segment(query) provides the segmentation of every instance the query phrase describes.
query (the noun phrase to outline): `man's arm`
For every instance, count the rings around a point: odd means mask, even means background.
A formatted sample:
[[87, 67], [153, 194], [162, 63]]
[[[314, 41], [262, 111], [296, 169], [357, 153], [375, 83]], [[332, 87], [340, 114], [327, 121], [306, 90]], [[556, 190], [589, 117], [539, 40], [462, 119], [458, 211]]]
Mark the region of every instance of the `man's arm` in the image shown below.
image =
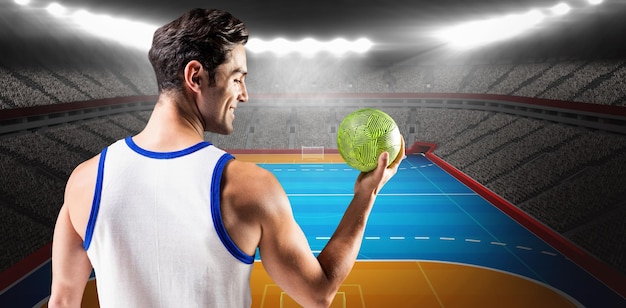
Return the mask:
[[52, 281], [51, 294], [48, 306], [52, 308], [59, 307], [80, 307], [85, 287], [91, 273], [92, 267], [83, 245], [84, 234], [79, 234], [76, 230], [85, 230], [89, 215], [96, 177], [98, 156], [76, 167], [68, 181], [65, 193], [65, 200], [56, 222], [52, 246]]
[[277, 182], [269, 181], [265, 184], [269, 204], [264, 205], [265, 210], [261, 222], [262, 234], [259, 247], [264, 266], [270, 276], [278, 285], [300, 304], [306, 307], [322, 307], [330, 305], [338, 289], [352, 269], [360, 248], [366, 224], [377, 194], [384, 185], [397, 171], [398, 166], [404, 155], [404, 144], [401, 153], [391, 166], [386, 168], [389, 154], [385, 153], [379, 158], [377, 170], [367, 173], [362, 173], [357, 179], [354, 196], [335, 232], [318, 257], [314, 257], [303, 232], [294, 219], [289, 202], [283, 190]]
[[58, 217], [55, 228], [52, 249], [52, 286], [51, 295], [48, 306], [52, 308], [59, 307], [80, 307], [82, 300], [84, 290], [92, 269], [91, 264], [83, 247], [83, 241], [75, 231], [72, 225], [67, 207], [63, 206]]

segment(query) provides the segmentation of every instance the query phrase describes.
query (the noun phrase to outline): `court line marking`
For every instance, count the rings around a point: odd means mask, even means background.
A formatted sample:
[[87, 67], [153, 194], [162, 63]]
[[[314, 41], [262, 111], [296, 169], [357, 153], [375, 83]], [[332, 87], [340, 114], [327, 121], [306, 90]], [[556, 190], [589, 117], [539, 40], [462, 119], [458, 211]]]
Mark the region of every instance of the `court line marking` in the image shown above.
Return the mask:
[[427, 275], [423, 269], [420, 263], [421, 262], [416, 262], [425, 279], [432, 291], [435, 297], [439, 303], [441, 307], [445, 307], [444, 306], [440, 298], [432, 284], [429, 279]]
[[267, 293], [268, 284], [265, 284], [262, 297], [261, 303], [260, 307], [264, 307], [265, 301], [265, 300]]
[[[404, 240], [408, 239], [404, 236], [389, 236], [388, 239], [392, 241]], [[519, 245], [514, 246], [519, 250], [533, 251], [535, 248]], [[380, 240], [383, 239], [379, 236], [365, 236], [363, 240]], [[509, 245], [503, 242], [491, 241], [489, 244], [504, 247]], [[429, 240], [432, 238], [429, 236], [414, 236], [413, 239], [416, 240]], [[439, 237], [439, 240], [444, 241], [456, 241], [456, 237]], [[480, 243], [483, 241], [479, 239], [465, 238], [464, 241], [474, 243]], [[329, 240], [332, 238], [328, 236], [318, 236], [314, 238], [317, 240]], [[556, 256], [559, 254], [543, 250], [541, 253], [547, 255], [552, 256]], [[317, 251], [313, 251], [314, 253]]]
[[362, 307], [365, 308], [365, 301], [363, 291], [361, 285], [362, 284], [358, 284], [358, 286], [357, 286], [359, 290], [360, 297], [361, 299]]
[[[390, 194], [380, 194], [380, 196], [444, 196], [448, 197], [455, 196], [475, 196], [479, 194], [473, 192], [467, 193], [445, 193], [422, 193]], [[301, 197], [326, 196], [353, 196], [352, 192], [349, 194], [288, 194], [288, 196]], [[456, 202], [453, 200], [451, 201], [455, 204], [491, 236], [497, 240], [489, 231], [472, 216], [468, 213]], [[489, 244], [505, 247], [508, 245], [498, 241], [494, 241]], [[540, 253], [551, 256], [557, 256], [557, 254], [545, 250]], [[382, 238], [375, 236], [364, 237], [367, 240], [379, 240]], [[465, 239], [466, 242], [480, 243], [482, 240], [474, 239]], [[431, 237], [423, 237], [415, 236], [414, 240], [429, 240]], [[524, 250], [533, 250], [532, 248], [524, 246], [516, 246], [516, 248]], [[511, 250], [510, 253], [525, 265], [527, 266], [527, 264], [521, 260]], [[530, 271], [534, 273], [538, 278], [543, 280], [543, 278], [539, 275], [530, 267]], [[331, 237], [317, 237], [318, 240], [327, 240]], [[440, 240], [455, 240], [455, 238], [448, 238], [440, 237]], [[344, 171], [354, 171], [354, 169], [344, 169]], [[435, 186], [438, 190], [443, 191], [439, 186]], [[400, 239], [400, 237], [393, 237], [393, 239]], [[427, 166], [434, 166], [432, 163]], [[425, 167], [424, 165], [419, 167]]]
[[[449, 201], [453, 203], [456, 207], [481, 228], [492, 238], [496, 240], [500, 240], [492, 232], [481, 223], [462, 206], [458, 202], [452, 198], [450, 194], [446, 194], [448, 197]], [[502, 246], [516, 259], [533, 274], [537, 277], [542, 281], [547, 283], [547, 280], [541, 275], [531, 266], [506, 246]], [[433, 182], [431, 178], [424, 175], [424, 174], [421, 170], [417, 169], [421, 176], [429, 182], [436, 188], [443, 193], [444, 190]]]
[[[382, 193], [384, 194], [378, 194], [378, 196], [476, 196], [476, 193], [386, 193], [388, 194]], [[352, 196], [355, 194], [351, 193], [321, 194], [313, 194], [309, 193], [303, 194], [294, 193], [286, 195], [289, 197], [332, 197], [336, 196], [340, 197], [347, 196]]]

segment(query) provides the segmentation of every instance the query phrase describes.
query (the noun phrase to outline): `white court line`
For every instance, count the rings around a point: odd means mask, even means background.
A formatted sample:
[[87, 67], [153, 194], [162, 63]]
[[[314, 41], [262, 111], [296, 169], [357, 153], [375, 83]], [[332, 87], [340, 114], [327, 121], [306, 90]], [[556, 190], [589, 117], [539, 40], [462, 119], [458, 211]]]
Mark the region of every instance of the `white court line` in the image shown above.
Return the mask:
[[330, 237], [316, 237], [316, 240], [330, 240]]
[[506, 243], [498, 242], [491, 242], [492, 245], [505, 246], [506, 246]]
[[556, 256], [557, 254], [551, 252], [545, 251], [541, 251], [542, 254], [544, 254], [552, 256]]
[[413, 238], [416, 240], [428, 240], [431, 238], [427, 236], [417, 236]]
[[380, 240], [380, 237], [376, 236], [369, 236], [364, 238], [367, 240]]
[[524, 246], [516, 246], [516, 248], [524, 250], [528, 250], [528, 251], [532, 250], [532, 248]]
[[475, 239], [465, 239], [466, 242], [472, 242], [477, 243], [481, 242], [481, 240]]
[[456, 239], [453, 237], [440, 237], [440, 240], [453, 241]]
[[[396, 194], [391, 193], [387, 194], [378, 194], [378, 196], [471, 196], [478, 195], [475, 193], [398, 193]], [[351, 196], [354, 194], [327, 194], [321, 193], [323, 194], [287, 194], [287, 196], [300, 197], [322, 197], [343, 196]]]
[[390, 240], [404, 240], [405, 238], [406, 237], [401, 237], [399, 236], [393, 237], [394, 236], [390, 237]]

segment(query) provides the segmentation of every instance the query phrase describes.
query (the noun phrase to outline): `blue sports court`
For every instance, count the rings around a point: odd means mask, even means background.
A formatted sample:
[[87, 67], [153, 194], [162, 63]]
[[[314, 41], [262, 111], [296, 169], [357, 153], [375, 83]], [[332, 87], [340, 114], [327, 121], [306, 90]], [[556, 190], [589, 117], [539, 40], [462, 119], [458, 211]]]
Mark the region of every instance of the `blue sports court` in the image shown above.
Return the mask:
[[[589, 307], [624, 307], [626, 300], [552, 247], [422, 155], [409, 155], [403, 162], [397, 174], [381, 191], [370, 217], [358, 260], [384, 260], [388, 261], [423, 260], [468, 264], [518, 275], [550, 287], [572, 300], [573, 304]], [[359, 172], [344, 164], [272, 164], [259, 164], [275, 174], [282, 184], [292, 204], [295, 217], [303, 229], [314, 252], [319, 252], [332, 234], [352, 196], [353, 183]]]

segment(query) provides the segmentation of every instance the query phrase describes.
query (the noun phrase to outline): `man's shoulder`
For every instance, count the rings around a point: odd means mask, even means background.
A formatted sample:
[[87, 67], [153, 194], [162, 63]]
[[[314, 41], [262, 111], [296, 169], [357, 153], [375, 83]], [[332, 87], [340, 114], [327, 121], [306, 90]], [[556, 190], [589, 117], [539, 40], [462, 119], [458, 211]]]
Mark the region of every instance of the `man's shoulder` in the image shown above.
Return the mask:
[[70, 192], [73, 190], [81, 191], [85, 186], [90, 185], [95, 182], [98, 170], [98, 167], [101, 154], [97, 154], [97, 155], [79, 164], [73, 171], [70, 176], [68, 180], [66, 189]]
[[229, 179], [234, 179], [243, 182], [251, 182], [253, 183], [258, 181], [262, 182], [275, 179], [274, 175], [266, 169], [263, 168], [254, 163], [249, 162], [241, 161], [234, 159], [227, 165], [226, 170], [226, 174]]
[[254, 200], [259, 202], [268, 201], [274, 198], [284, 196], [284, 191], [281, 185], [274, 175], [269, 171], [253, 163], [234, 160], [227, 165], [225, 172], [225, 180], [223, 188], [223, 193], [229, 193], [235, 195], [238, 200], [243, 201], [242, 198], [249, 197], [248, 201]]

